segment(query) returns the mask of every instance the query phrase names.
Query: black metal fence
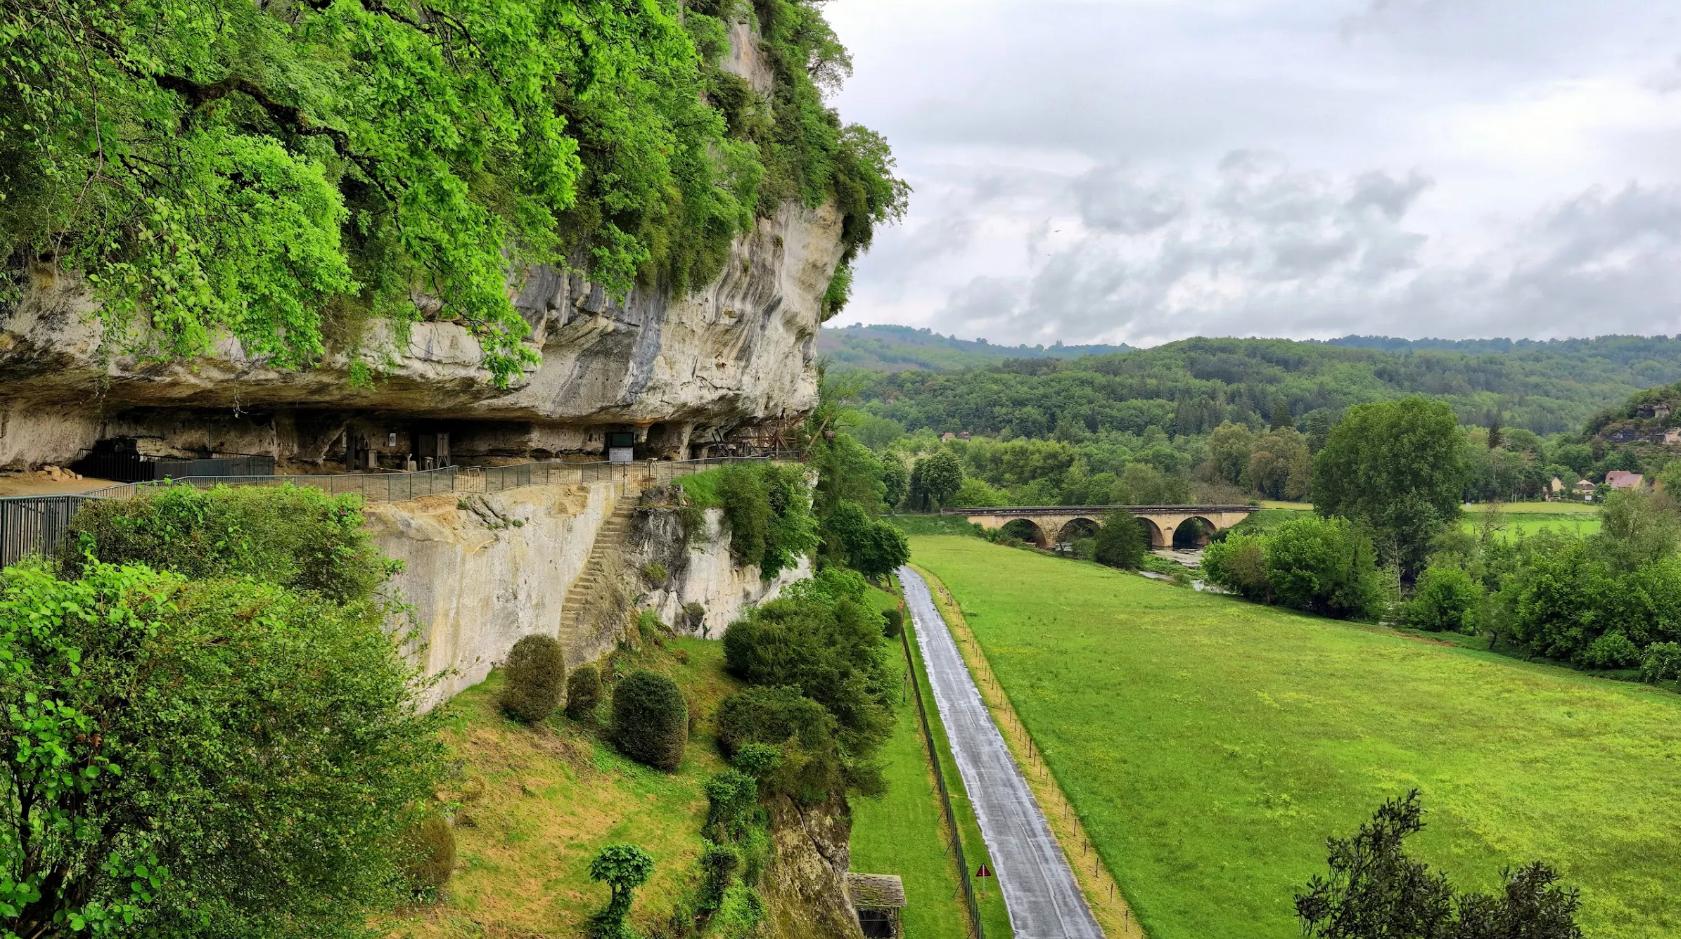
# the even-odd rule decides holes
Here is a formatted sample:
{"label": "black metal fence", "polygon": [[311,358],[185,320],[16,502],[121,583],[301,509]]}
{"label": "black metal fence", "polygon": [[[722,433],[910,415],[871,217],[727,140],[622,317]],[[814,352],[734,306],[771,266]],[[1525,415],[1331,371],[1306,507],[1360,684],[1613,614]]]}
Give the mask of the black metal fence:
{"label": "black metal fence", "polygon": [[273,475],[277,466],[273,456],[243,455],[193,459],[164,458],[148,459],[135,452],[106,451],[85,453],[70,465],[73,470],[84,476],[127,483],[157,481],[169,478],[196,477],[236,477]]}
{"label": "black metal fence", "polygon": [[922,694],[916,658],[912,654],[909,638],[910,628],[905,628],[900,634],[919,722],[933,773],[942,810],[946,820],[951,852],[959,871],[961,888],[968,916],[971,935],[977,939],[984,939],[982,920],[971,875],[959,833],[957,817],[941,762],[939,745],[932,731],[924,698]]}
{"label": "black metal fence", "polygon": [[79,495],[0,498],[0,566],[11,565],[28,555],[53,550],[64,536],[71,519],[88,497]]}

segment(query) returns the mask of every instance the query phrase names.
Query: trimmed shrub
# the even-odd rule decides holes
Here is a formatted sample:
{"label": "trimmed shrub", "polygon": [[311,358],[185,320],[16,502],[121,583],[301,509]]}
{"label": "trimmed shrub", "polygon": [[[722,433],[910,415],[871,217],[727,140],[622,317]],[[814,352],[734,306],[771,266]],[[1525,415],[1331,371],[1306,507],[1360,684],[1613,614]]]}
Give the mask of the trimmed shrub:
{"label": "trimmed shrub", "polygon": [[589,919],[588,934],[592,939],[633,939],[637,934],[626,927],[624,922],[632,907],[635,890],[645,884],[654,872],[654,861],[641,847],[623,844],[605,846],[592,860],[589,869],[590,880],[608,885],[611,892],[608,905]]}
{"label": "trimmed shrub", "polygon": [[623,754],[643,764],[672,772],[681,764],[688,738],[688,709],[682,694],[670,678],[640,669],[628,676],[618,684],[613,694],[610,739]]}
{"label": "trimmed shrub", "polygon": [[1483,599],[1483,590],[1468,573],[1458,567],[1434,565],[1425,570],[1416,583],[1413,595],[1403,609],[1403,621],[1414,628],[1435,631],[1470,632],[1474,630],[1476,612]]}
{"label": "trimmed shrub", "polygon": [[504,667],[506,682],[500,698],[500,706],[509,716],[527,723],[538,723],[548,718],[559,706],[565,679],[564,658],[560,643],[552,636],[534,635],[522,638],[514,646]]}
{"label": "trimmed shrub", "polygon": [[404,863],[404,875],[416,897],[436,898],[452,875],[456,856],[456,842],[452,827],[441,813],[433,812],[420,819],[403,837]]}
{"label": "trimmed shrub", "polygon": [[1658,642],[1650,644],[1646,649],[1642,661],[1642,680],[1651,683],[1681,679],[1681,643],[1673,642]]}
{"label": "trimmed shrub", "polygon": [[891,639],[899,638],[903,632],[904,622],[904,613],[902,609],[895,608],[884,610],[882,614],[884,623],[883,630],[884,636]]}
{"label": "trimmed shrub", "polygon": [[591,723],[595,720],[602,689],[599,672],[593,664],[585,664],[574,670],[568,680],[565,713],[568,718],[578,722]]}

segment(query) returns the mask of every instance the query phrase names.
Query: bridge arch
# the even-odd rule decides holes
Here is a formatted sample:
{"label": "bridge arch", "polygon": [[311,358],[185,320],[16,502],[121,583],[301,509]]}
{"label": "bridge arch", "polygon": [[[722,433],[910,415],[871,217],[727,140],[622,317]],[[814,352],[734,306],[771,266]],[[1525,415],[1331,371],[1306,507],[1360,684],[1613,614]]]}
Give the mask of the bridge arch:
{"label": "bridge arch", "polygon": [[1033,544],[1041,548],[1048,548],[1052,545],[1043,527],[1033,519],[1023,517],[1010,520],[999,528],[1004,534]]}
{"label": "bridge arch", "polygon": [[1163,528],[1150,518],[1143,516],[1132,516],[1143,532],[1147,545],[1152,548],[1161,548],[1169,546],[1170,542],[1168,533],[1164,532]]}
{"label": "bridge arch", "polygon": [[1091,518],[1083,516],[1079,516],[1069,520],[1060,527],[1057,537],[1058,543],[1067,543],[1083,537],[1094,537],[1101,528],[1101,523]]}
{"label": "bridge arch", "polygon": [[1218,529],[1211,521],[1200,516],[1190,516],[1182,521],[1173,529],[1172,540],[1172,548],[1198,548],[1208,546]]}

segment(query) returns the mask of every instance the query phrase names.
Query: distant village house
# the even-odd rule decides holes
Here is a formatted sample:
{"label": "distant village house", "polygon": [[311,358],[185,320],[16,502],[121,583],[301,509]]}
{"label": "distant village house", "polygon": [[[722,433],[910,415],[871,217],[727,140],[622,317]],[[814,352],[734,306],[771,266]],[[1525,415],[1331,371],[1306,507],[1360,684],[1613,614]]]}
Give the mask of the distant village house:
{"label": "distant village house", "polygon": [[1614,490],[1633,490],[1641,488],[1645,481],[1642,474],[1619,470],[1613,470],[1606,474],[1606,485]]}

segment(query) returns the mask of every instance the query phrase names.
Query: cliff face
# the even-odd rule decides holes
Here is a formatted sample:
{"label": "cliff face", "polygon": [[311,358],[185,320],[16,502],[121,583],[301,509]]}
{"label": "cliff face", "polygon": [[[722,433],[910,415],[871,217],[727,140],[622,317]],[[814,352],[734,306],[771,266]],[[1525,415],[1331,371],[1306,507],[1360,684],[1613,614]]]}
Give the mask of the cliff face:
{"label": "cliff face", "polygon": [[[495,388],[480,363],[480,345],[464,326],[446,320],[417,323],[404,340],[378,322],[359,340],[363,359],[379,366],[371,385],[352,381],[353,354],[340,351],[303,373],[278,371],[246,355],[235,340],[224,340],[209,357],[185,363],[147,363],[106,344],[92,296],[80,281],[39,272],[20,302],[0,309],[0,468],[69,460],[99,439],[122,436],[146,437],[159,453],[208,455],[212,452],[270,453],[283,459],[317,462],[341,452],[348,432],[382,439],[418,420],[450,433],[458,456],[536,456],[600,452],[606,428],[636,430],[651,455],[680,455],[691,441],[795,418],[816,404],[814,350],[824,293],[842,254],[840,215],[828,205],[813,210],[790,202],[738,239],[722,272],[714,281],[683,297],[655,288],[638,288],[622,301],[611,300],[583,274],[542,267],[513,274],[508,290],[542,354],[542,363],[509,388]],[[769,88],[772,79],[750,29],[737,27],[725,65],[757,87]]]}
{"label": "cliff face", "polygon": [[[706,510],[696,531],[686,533],[680,512],[672,508],[646,505],[636,510],[627,545],[628,566],[641,575],[645,590],[636,600],[639,608],[652,609],[677,631],[704,638],[721,639],[726,628],[756,605],[779,595],[789,585],[812,576],[811,559],[802,557],[795,566],[766,581],[756,567],[740,567],[729,554],[729,531],[719,509]],[[662,575],[651,581],[649,571]]]}

